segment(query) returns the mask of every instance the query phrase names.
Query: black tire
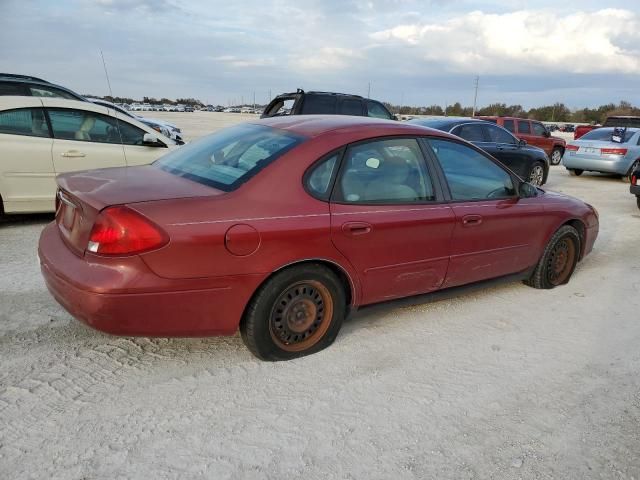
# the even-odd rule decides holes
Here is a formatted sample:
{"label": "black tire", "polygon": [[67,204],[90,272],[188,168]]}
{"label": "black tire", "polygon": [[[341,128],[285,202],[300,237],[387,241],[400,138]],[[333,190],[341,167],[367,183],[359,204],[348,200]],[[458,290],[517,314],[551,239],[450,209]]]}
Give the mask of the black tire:
{"label": "black tire", "polygon": [[569,169],[569,171],[570,175],[574,176],[578,176],[582,175],[584,171],[580,169]]}
{"label": "black tire", "polygon": [[[568,283],[575,269],[581,250],[581,241],[578,231],[573,227],[569,225],[564,225],[552,236],[544,250],[543,254],[530,278],[524,281],[524,283],[534,288],[541,289],[550,289]],[[556,271],[561,268],[560,272]]]}
{"label": "black tire", "polygon": [[329,268],[317,263],[309,263],[291,267],[279,272],[265,282],[256,292],[248,305],[240,325],[241,336],[248,349],[259,359],[270,361],[288,360],[317,352],[331,345],[337,336],[347,311],[346,296],[343,284]]}
{"label": "black tire", "polygon": [[640,196],[636,196],[637,206],[640,210]]}
{"label": "black tire", "polygon": [[631,166],[626,175],[622,176],[622,180],[626,183],[630,183],[633,173],[640,165],[640,159],[634,162]]}
{"label": "black tire", "polygon": [[564,151],[565,150],[560,147],[555,147],[552,151],[550,157],[550,161],[551,165],[558,165],[562,162],[561,161]]}
{"label": "black tire", "polygon": [[538,186],[542,186],[544,183],[545,173],[544,168],[544,164],[541,162],[534,162],[531,167],[528,173],[527,177],[527,181],[533,185]]}

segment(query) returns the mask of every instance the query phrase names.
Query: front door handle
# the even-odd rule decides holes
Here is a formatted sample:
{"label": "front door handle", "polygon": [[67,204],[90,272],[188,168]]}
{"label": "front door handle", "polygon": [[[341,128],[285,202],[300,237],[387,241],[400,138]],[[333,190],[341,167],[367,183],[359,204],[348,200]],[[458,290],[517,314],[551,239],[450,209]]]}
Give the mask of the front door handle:
{"label": "front door handle", "polygon": [[70,150],[61,154],[62,157],[69,158],[79,158],[84,157],[87,155],[86,154],[77,150]]}
{"label": "front door handle", "polygon": [[470,214],[462,217],[462,220],[463,226],[476,226],[481,224],[482,222],[482,215]]}
{"label": "front door handle", "polygon": [[342,225],[342,231],[347,235],[352,236],[356,236],[365,234],[370,233],[372,229],[371,225],[365,222],[348,222]]}

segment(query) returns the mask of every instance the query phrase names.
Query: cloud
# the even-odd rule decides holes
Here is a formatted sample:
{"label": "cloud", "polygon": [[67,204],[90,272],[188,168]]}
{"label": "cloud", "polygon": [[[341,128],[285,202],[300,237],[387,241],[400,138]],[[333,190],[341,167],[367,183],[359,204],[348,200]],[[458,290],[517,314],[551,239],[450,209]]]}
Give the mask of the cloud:
{"label": "cloud", "polygon": [[364,58],[363,53],[352,49],[337,47],[322,47],[313,52],[309,52],[304,55],[293,55],[291,64],[293,68],[305,70],[321,70],[325,72],[328,70],[334,72],[348,67],[352,65],[353,61]]}
{"label": "cloud", "polygon": [[403,24],[375,32],[369,36],[378,46],[400,48],[404,46],[413,48],[416,59],[422,62],[437,62],[450,71],[456,72],[504,74],[518,73],[523,74],[532,73],[531,69],[571,73],[640,73],[640,15],[631,11],[618,9],[604,9],[593,12],[578,12],[561,16],[550,10],[536,11],[526,10],[501,14],[489,14],[476,11],[438,23],[425,23]]}

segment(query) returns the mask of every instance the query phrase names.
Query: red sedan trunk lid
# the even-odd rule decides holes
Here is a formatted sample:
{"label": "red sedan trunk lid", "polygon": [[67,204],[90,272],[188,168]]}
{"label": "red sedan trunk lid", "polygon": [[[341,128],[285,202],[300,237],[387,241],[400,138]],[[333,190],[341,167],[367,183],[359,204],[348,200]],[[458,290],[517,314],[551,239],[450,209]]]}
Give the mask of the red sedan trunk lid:
{"label": "red sedan trunk lid", "polygon": [[112,168],[77,172],[59,175],[57,179],[59,190],[57,202],[56,221],[63,238],[67,244],[76,254],[83,255],[96,217],[101,210],[109,206],[169,199],[222,195],[222,191],[177,176],[152,166],[147,165],[138,167]]}

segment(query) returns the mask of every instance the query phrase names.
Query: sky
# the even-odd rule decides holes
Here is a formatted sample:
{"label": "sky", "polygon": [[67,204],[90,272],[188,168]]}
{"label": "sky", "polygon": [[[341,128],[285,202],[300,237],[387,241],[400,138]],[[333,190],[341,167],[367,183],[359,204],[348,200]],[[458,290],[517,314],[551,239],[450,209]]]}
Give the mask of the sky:
{"label": "sky", "polygon": [[527,108],[558,102],[577,108],[625,100],[640,106],[640,0],[323,0],[196,0],[0,0],[0,71],[35,75],[83,94],[109,95],[100,50],[104,55],[114,96],[139,98],[143,96],[175,98],[194,97],[211,104],[253,103],[265,104],[271,96],[298,88],[359,94],[395,104],[420,105],[473,104],[475,78],[479,75],[478,106],[494,103],[519,104]]}

